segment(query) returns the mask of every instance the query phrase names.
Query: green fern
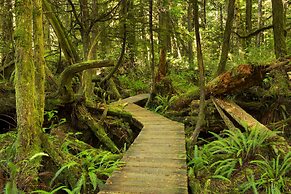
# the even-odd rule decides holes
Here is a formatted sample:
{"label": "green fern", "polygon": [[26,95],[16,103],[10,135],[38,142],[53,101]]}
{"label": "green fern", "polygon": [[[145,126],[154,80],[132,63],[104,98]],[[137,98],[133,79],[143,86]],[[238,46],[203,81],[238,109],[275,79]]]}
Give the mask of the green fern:
{"label": "green fern", "polygon": [[48,192],[48,191],[41,190],[37,190],[30,192],[32,193],[47,194],[53,194],[57,193],[57,191],[62,190],[67,187],[65,186],[62,186],[58,187],[54,189],[53,190]]}
{"label": "green fern", "polygon": [[163,96],[159,95],[154,98],[156,99],[158,104],[160,105],[155,108],[155,112],[165,113],[172,104],[178,97],[176,96],[171,96],[173,97],[167,96]]}
{"label": "green fern", "polygon": [[272,160],[268,160],[264,157],[260,155],[259,156],[263,159],[261,160],[257,160],[251,161],[251,163],[256,165],[259,167],[262,174],[259,180],[260,182],[259,186],[264,188],[267,193],[270,194],[281,193],[281,191],[284,191],[286,184],[286,180],[288,179],[286,175],[291,171],[291,152],[290,152],[283,158],[285,159],[280,159],[280,155],[279,154],[276,158],[272,158]]}
{"label": "green fern", "polygon": [[194,174],[196,178],[198,176],[198,172],[206,171],[209,164],[208,158],[205,154],[205,150],[199,150],[198,146],[196,145],[195,144],[194,151],[194,156],[190,161],[188,164],[189,168],[189,175],[190,175]]}
{"label": "green fern", "polygon": [[74,161],[71,162],[61,167],[55,174],[50,183],[50,185],[51,187],[53,183],[58,176],[67,168],[69,168],[73,166],[77,165],[79,164]]}
{"label": "green fern", "polygon": [[220,175],[224,176],[228,178],[231,176],[232,172],[234,172],[238,166],[242,166],[243,162],[247,162],[257,153],[259,153],[260,149],[264,148],[268,145],[265,141],[274,134],[270,133],[267,133],[258,129],[253,129],[250,131],[247,130],[245,133],[242,132],[238,129],[234,130],[225,130],[224,133],[225,138],[214,133],[212,133],[218,140],[212,142],[207,145],[209,151],[211,155],[214,162],[210,166],[214,171],[214,175]]}

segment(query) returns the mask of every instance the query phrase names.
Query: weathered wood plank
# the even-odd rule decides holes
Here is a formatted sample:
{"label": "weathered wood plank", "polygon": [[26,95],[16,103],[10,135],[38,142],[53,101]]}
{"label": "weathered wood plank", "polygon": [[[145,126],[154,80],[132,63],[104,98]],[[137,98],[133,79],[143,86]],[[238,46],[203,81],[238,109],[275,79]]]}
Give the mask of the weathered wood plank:
{"label": "weathered wood plank", "polygon": [[146,97],[142,95],[137,97],[134,97],[120,101],[118,103],[130,103],[125,108],[125,110],[131,113],[133,118],[143,124],[143,129],[125,154],[122,160],[125,164],[120,170],[113,173],[99,193],[103,194],[108,193],[144,193],[148,194],[152,193],[179,194],[188,194],[187,183],[186,151],[185,148],[185,134],[183,124],[172,121],[158,114],[149,111],[132,103],[144,98]]}

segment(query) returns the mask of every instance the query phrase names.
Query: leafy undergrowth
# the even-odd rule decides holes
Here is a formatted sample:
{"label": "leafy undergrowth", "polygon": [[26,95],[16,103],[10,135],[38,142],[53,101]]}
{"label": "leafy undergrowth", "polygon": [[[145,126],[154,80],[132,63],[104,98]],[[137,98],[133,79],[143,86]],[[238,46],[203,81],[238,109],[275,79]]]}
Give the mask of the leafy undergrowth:
{"label": "leafy undergrowth", "polygon": [[246,132],[242,132],[238,129],[233,130],[225,130],[222,135],[217,135],[213,133],[217,140],[205,144],[201,147],[195,146],[194,150],[193,157],[189,157],[189,161],[188,165],[189,169],[190,187],[193,193],[266,193],[270,194],[289,193],[291,192],[291,152],[284,155],[276,154],[268,141],[269,138],[273,136],[273,133],[265,133],[255,129],[250,131],[246,128]]}
{"label": "leafy undergrowth", "polygon": [[[60,146],[62,151],[65,155],[72,156],[70,159],[58,168],[54,162],[54,159],[46,153],[39,153],[31,158],[30,161],[34,158],[41,157],[43,158],[42,167],[39,176],[39,184],[38,188],[40,188],[29,193],[41,193],[45,194],[66,193],[73,194],[98,192],[99,188],[103,185],[108,177],[117,169],[122,165],[120,154],[114,154],[108,151],[92,148],[82,141],[72,140],[68,138]],[[1,168],[0,173],[0,182],[4,194],[8,194],[25,193],[18,189],[15,183],[15,175],[18,170],[15,164],[8,160],[2,160],[0,163]],[[77,177],[76,184],[73,186],[69,184],[68,176]],[[79,174],[70,174],[72,168],[78,169]],[[90,147],[87,149],[77,151],[79,147]],[[8,147],[5,148],[10,150],[12,146]],[[15,134],[13,138],[17,138]],[[4,152],[4,149],[0,150]]]}
{"label": "leafy undergrowth", "polygon": [[[29,161],[33,160],[37,158],[42,158],[42,162],[39,171],[39,178],[38,183],[33,190],[29,188],[29,193],[41,193],[45,194],[66,193],[72,194],[89,193],[97,193],[104,184],[108,177],[117,169],[124,165],[121,161],[122,153],[112,153],[102,149],[102,145],[89,129],[80,123],[73,128],[69,120],[62,117],[62,113],[54,110],[46,113],[46,121],[43,130],[47,139],[45,151],[36,154],[29,159]],[[0,160],[0,193],[9,194],[19,194],[24,193],[16,183],[16,175],[19,170],[16,164],[13,163],[14,143],[17,137],[16,131],[0,134],[0,155],[2,160]],[[128,123],[117,117],[109,116],[103,120],[102,124],[106,129],[109,135],[116,144],[120,150],[125,149],[133,141],[136,131],[132,131]]]}

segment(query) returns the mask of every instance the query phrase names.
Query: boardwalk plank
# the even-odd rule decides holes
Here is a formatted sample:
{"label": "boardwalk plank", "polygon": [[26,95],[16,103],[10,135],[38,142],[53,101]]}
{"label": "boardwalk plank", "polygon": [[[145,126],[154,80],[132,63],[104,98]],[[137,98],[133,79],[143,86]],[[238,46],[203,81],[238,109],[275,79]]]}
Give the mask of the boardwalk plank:
{"label": "boardwalk plank", "polygon": [[149,95],[139,95],[119,101],[118,103],[128,103],[125,110],[131,113],[133,118],[140,122],[143,126],[143,128],[138,136],[125,154],[122,160],[125,164],[120,170],[113,173],[99,193],[102,194],[108,193],[112,194],[117,193],[122,193],[127,194],[134,193],[159,194],[157,193],[172,194],[184,194],[188,193],[187,186],[187,172],[186,161],[185,138],[184,125],[168,119],[158,114],[145,109],[132,103],[145,99]]}

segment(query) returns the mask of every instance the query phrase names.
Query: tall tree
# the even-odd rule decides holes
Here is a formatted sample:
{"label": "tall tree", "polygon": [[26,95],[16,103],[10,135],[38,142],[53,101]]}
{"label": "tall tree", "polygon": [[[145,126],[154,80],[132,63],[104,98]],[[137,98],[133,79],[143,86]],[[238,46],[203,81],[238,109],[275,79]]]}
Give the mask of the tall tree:
{"label": "tall tree", "polygon": [[12,66],[14,58],[13,36],[13,30],[14,32],[13,25],[13,18],[12,11],[13,5],[12,0],[2,0],[1,5],[1,26],[2,32],[0,38],[1,36],[1,60],[0,64],[5,71],[3,73],[3,77],[8,78],[10,78],[9,77],[13,71],[14,67]]}
{"label": "tall tree", "polygon": [[[257,18],[258,22],[258,29],[260,29],[261,28],[263,24],[262,19],[263,16],[262,7],[263,0],[258,0],[258,20]],[[256,43],[257,47],[260,47],[261,42],[263,38],[263,37],[262,33],[259,32],[256,37]]]}
{"label": "tall tree", "polygon": [[[189,32],[192,32],[193,30],[193,3],[192,1],[188,1],[187,16],[187,27]],[[188,44],[188,53],[187,51],[188,59],[189,67],[193,68],[194,64],[194,60],[193,45],[193,41],[192,37],[189,37]]]}
{"label": "tall tree", "polygon": [[[41,142],[40,137],[42,132],[41,128],[44,114],[39,112],[43,111],[44,103],[44,94],[43,90],[44,86],[44,65],[43,61],[42,24],[42,18],[41,0],[23,0],[15,2],[15,11],[16,25],[14,37],[15,41],[16,55],[15,81],[16,103],[17,123],[18,133],[16,143],[15,145],[16,149],[15,161],[19,169],[17,176],[17,182],[19,187],[23,189],[37,187],[38,173],[38,169],[40,166],[40,159],[36,158],[32,160],[30,158],[41,151]],[[32,40],[33,28],[32,21],[34,21],[34,46],[35,44],[34,57],[33,54]],[[41,90],[39,94],[36,93],[36,88]],[[34,3],[35,9],[32,8]],[[33,17],[33,12],[35,13]],[[37,78],[36,76],[41,76]]]}
{"label": "tall tree", "polygon": [[203,56],[202,52],[200,36],[199,27],[198,0],[194,0],[193,2],[194,6],[194,22],[195,32],[196,42],[197,54],[197,58],[199,73],[199,81],[200,95],[199,112],[198,119],[196,124],[195,129],[191,137],[192,143],[193,145],[196,144],[198,136],[202,129],[202,126],[204,122],[205,118],[205,112],[204,114],[205,106],[205,72],[204,67]]}
{"label": "tall tree", "polygon": [[34,55],[35,77],[35,87],[36,91],[35,96],[36,103],[35,103],[37,111],[38,119],[37,118],[39,128],[42,128],[43,118],[44,118],[45,96],[45,69],[44,48],[44,42],[43,21],[43,13],[42,0],[33,0],[33,29]]}
{"label": "tall tree", "polygon": [[[252,0],[246,0],[246,28],[247,34],[251,33],[252,29]],[[248,38],[246,42],[247,44],[247,46],[249,46],[251,42],[251,38],[252,37]]]}
{"label": "tall tree", "polygon": [[155,62],[154,45],[153,28],[153,0],[149,0],[149,28],[150,40],[150,44],[151,62],[150,66],[151,70],[151,92],[150,97],[147,102],[147,107],[150,104],[156,92],[155,89]]}
{"label": "tall tree", "polygon": [[169,48],[170,48],[169,44],[170,36],[168,27],[169,25],[169,2],[166,0],[160,0],[158,1],[159,11],[159,48],[160,52],[159,63],[158,71],[156,79],[157,82],[161,81],[166,76],[167,68],[167,53]]}
{"label": "tall tree", "polygon": [[286,41],[286,37],[287,33],[285,29],[285,18],[283,1],[281,0],[272,0],[272,6],[273,24],[274,42],[274,46],[276,58],[284,57],[287,53]]}
{"label": "tall tree", "polygon": [[230,43],[231,31],[233,24],[234,16],[235,4],[235,0],[229,0],[228,5],[228,12],[225,29],[224,31],[224,35],[222,47],[220,58],[220,60],[216,74],[218,75],[222,73],[226,70],[226,66],[229,49]]}

